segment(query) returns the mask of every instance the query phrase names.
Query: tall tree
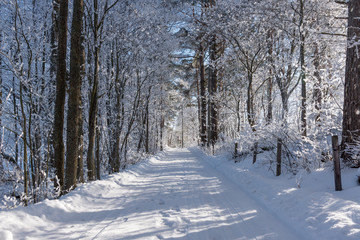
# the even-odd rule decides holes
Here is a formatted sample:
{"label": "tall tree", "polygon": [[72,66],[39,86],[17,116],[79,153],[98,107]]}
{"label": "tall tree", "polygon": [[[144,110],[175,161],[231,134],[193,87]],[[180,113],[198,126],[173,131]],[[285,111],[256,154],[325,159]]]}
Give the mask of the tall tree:
{"label": "tall tree", "polygon": [[202,146],[205,146],[207,140],[206,137],[206,88],[205,84],[206,84],[205,76],[204,55],[204,50],[202,44],[200,44],[199,53],[199,60],[198,58],[199,64],[199,82],[200,102],[200,119],[199,117],[200,123],[200,139]]}
{"label": "tall tree", "polygon": [[71,188],[76,186],[77,168],[77,163],[79,154],[80,138],[81,132],[80,125],[82,108],[81,107],[81,95],[82,69],[84,66],[85,59],[83,47],[82,26],[84,11],[83,0],[74,0],[73,5],[73,12],[71,32],[70,70],[70,80],[68,104],[67,124],[66,159],[66,175],[65,190],[70,190]]}
{"label": "tall tree", "polygon": [[[345,77],[344,98],[343,117],[342,140],[342,148],[345,149],[350,146],[355,144],[355,142],[359,140],[360,136],[360,83],[359,79],[360,71],[360,52],[358,46],[360,39],[360,23],[359,19],[360,15],[360,1],[356,0],[350,0],[348,3],[348,25],[347,38],[346,69]],[[344,162],[350,163],[352,162],[351,153],[344,151]]]}
{"label": "tall tree", "polygon": [[217,87],[218,82],[217,75],[217,71],[216,62],[217,58],[216,53],[217,52],[216,35],[211,35],[209,56],[210,60],[209,72],[208,85],[208,92],[209,96],[208,103],[208,145],[213,145],[216,143],[218,136],[218,113],[216,97]]}
{"label": "tall tree", "polygon": [[306,136],[307,135],[307,131],[306,104],[306,91],[305,70],[305,44],[304,17],[305,0],[299,0],[299,28],[300,46],[299,51],[300,49],[300,53],[301,83],[301,132],[302,136]]}
{"label": "tall tree", "polygon": [[[208,102],[208,145],[214,145],[218,138],[218,108],[216,99],[216,94],[218,86],[218,72],[217,65],[218,51],[217,37],[215,33],[210,35],[209,44],[210,44],[209,51],[209,66],[208,89],[208,93],[209,97]],[[216,5],[216,0],[209,0],[209,7],[212,8]]]}
{"label": "tall tree", "polygon": [[61,192],[64,185],[64,144],[63,140],[64,118],[64,111],[66,88],[66,64],[67,42],[67,30],[68,8],[68,0],[62,0],[60,3],[59,26],[58,53],[58,61],[56,81],[56,94],[54,114],[54,134],[53,138],[55,163],[55,172],[57,179],[55,182],[55,187],[59,187]]}
{"label": "tall tree", "polygon": [[[88,179],[91,180],[95,180],[95,163],[94,154],[95,144],[96,128],[98,105],[98,90],[99,82],[98,84],[99,72],[99,60],[100,48],[101,44],[98,41],[100,27],[102,26],[102,23],[99,23],[98,0],[93,0],[94,8],[94,13],[92,26],[93,30],[94,46],[94,65],[93,82],[90,99],[89,122],[89,130],[88,139],[89,137],[88,146],[87,157]],[[107,6],[107,0],[106,3]]]}

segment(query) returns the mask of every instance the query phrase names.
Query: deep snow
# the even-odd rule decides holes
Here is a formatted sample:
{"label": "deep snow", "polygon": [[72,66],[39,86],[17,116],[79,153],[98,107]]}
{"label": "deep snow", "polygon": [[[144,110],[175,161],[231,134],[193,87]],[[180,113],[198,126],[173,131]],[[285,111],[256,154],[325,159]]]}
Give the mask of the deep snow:
{"label": "deep snow", "polygon": [[248,159],[236,164],[223,156],[215,157],[206,155],[196,148],[189,149],[170,149],[137,165],[132,166],[126,171],[110,176],[103,180],[85,184],[57,200],[47,200],[32,206],[0,211],[0,239],[183,239],[287,239],[360,239],[360,191],[356,183],[356,170],[348,169],[343,172],[343,192],[334,192],[332,171],[325,169],[309,174],[305,172],[295,177],[287,175],[275,178],[263,165],[261,159],[253,166]]}

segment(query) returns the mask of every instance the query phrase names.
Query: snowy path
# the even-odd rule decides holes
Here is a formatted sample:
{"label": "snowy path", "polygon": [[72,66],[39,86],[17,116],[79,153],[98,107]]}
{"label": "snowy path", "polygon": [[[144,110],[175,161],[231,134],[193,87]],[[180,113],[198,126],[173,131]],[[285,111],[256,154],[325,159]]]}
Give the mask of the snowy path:
{"label": "snowy path", "polygon": [[236,185],[201,158],[200,154],[196,151],[186,149],[182,150],[177,149],[167,151],[159,157],[151,159],[123,173],[114,175],[104,180],[90,184],[86,184],[59,200],[48,201],[23,209],[17,209],[12,211],[0,212],[0,222],[2,222],[3,233],[12,233],[15,239],[144,239],[210,239],[264,239],[289,240],[302,239],[287,223],[280,220],[271,212],[251,198]]}

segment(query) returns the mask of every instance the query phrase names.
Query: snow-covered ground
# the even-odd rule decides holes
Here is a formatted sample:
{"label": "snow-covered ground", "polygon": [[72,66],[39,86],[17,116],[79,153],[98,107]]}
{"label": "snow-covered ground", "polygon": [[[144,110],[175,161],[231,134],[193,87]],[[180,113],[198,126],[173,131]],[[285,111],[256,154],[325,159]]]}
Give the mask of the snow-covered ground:
{"label": "snow-covered ground", "polygon": [[304,173],[293,178],[288,175],[275,177],[261,165],[261,158],[255,166],[251,164],[249,159],[235,164],[224,156],[214,157],[206,155],[196,148],[189,149],[169,149],[162,153],[130,168],[124,172],[110,176],[103,180],[85,184],[57,200],[48,200],[31,206],[0,211],[0,239],[155,239],[274,239],[278,240],[285,239],[360,239],[360,191],[356,184],[356,170],[346,170],[343,174],[343,192],[334,192],[332,172],[328,170],[318,171],[311,174]]}

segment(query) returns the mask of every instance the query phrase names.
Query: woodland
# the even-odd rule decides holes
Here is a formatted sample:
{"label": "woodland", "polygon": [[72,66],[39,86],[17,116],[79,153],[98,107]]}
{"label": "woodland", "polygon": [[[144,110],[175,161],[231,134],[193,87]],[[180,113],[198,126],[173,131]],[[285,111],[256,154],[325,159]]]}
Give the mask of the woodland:
{"label": "woodland", "polygon": [[121,171],[131,165],[168,147],[179,148],[198,146],[210,153],[227,152],[238,162],[250,156],[254,164],[259,153],[267,153],[268,159],[266,167],[276,175],[295,174],[301,170],[312,171],[333,160],[331,136],[339,135],[342,161],[345,168],[358,167],[360,115],[359,68],[360,2],[356,0],[345,1],[325,0],[54,0],[0,0],[0,150],[0,193],[8,204],[27,205],[66,194],[80,184],[100,179],[107,175]]}

